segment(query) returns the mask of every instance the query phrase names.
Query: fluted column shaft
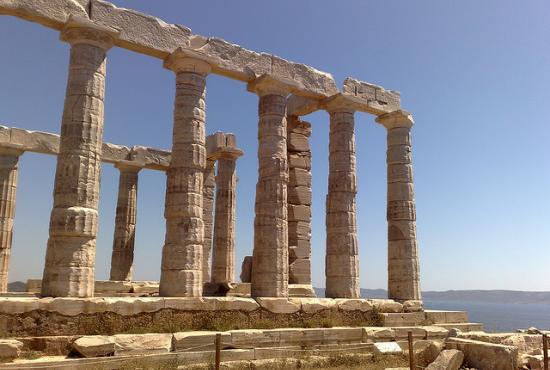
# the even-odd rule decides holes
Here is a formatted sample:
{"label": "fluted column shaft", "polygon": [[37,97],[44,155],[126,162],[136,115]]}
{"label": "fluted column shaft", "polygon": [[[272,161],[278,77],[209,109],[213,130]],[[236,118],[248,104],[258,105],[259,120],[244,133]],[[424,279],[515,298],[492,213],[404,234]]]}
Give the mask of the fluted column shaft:
{"label": "fluted column shaft", "polygon": [[98,222],[98,208],[104,115],[104,95],[106,64],[106,52],[113,44],[113,40],[109,34],[95,29],[71,26],[62,31],[62,39],[69,42],[71,46],[68,80],[61,129],[59,155],[58,153],[54,189],[54,202],[50,220],[50,226],[45,265],[42,283],[42,296],[92,297],[94,292],[96,238]]}
{"label": "fluted column shaft", "polygon": [[204,175],[203,202],[204,241],[203,248],[202,271],[203,271],[202,275],[203,283],[209,283],[211,280],[211,267],[210,263],[213,245],[214,203],[215,188],[216,184],[215,167],[215,160],[207,160]]}
{"label": "fluted column shaft", "polygon": [[18,175],[18,165],[19,157],[23,152],[22,150],[13,148],[0,148],[0,293],[7,293],[8,283],[8,272],[11,253],[14,218],[15,214],[16,194]]}
{"label": "fluted column shaft", "polygon": [[336,298],[355,298],[360,296],[359,281],[358,254],[356,223],[356,195],[357,191],[356,176],[356,164],[354,122],[354,112],[334,106],[328,108],[330,115],[329,164],[328,193],[326,200],[326,290],[325,297]]}
{"label": "fluted column shaft", "polygon": [[311,124],[300,120],[296,117],[289,116],[287,126],[287,148],[289,168],[288,201],[288,232],[289,254],[289,284],[311,284],[311,202],[312,198],[311,181],[311,153],[309,139],[311,132]]}
{"label": "fluted column shaft", "polygon": [[411,138],[410,131],[414,121],[409,113],[402,111],[397,111],[378,117],[377,121],[387,127],[387,177],[388,185],[387,198],[388,242],[388,297],[397,300],[421,300],[418,251],[416,236],[416,217],[411,149]]}
{"label": "fluted column shaft", "polygon": [[231,283],[235,281],[235,212],[236,190],[236,161],[237,157],[227,156],[218,159],[216,181],[215,219],[214,228],[214,247],[212,259],[212,282],[217,283]]}
{"label": "fluted column shaft", "polygon": [[118,197],[116,210],[112,257],[111,261],[110,280],[119,281],[131,281],[133,276],[134,246],[137,209],[138,174],[142,167],[120,163],[115,165],[119,170],[119,180]]}
{"label": "fluted column shaft", "polygon": [[204,234],[203,211],[203,183],[206,166],[205,125],[205,108],[206,76],[211,67],[202,61],[185,57],[177,50],[165,62],[165,67],[176,72],[176,86],[172,150],[172,154],[167,176],[167,184],[165,204],[166,233],[162,256],[162,265],[159,291],[161,296],[202,297],[203,283],[203,252]]}
{"label": "fluted column shaft", "polygon": [[288,297],[288,257],[287,190],[288,180],[286,116],[286,101],[287,91],[275,82],[262,80],[251,89],[259,94],[259,113],[258,144],[259,175],[256,189],[255,210],[253,259],[251,282],[251,296],[256,297]]}

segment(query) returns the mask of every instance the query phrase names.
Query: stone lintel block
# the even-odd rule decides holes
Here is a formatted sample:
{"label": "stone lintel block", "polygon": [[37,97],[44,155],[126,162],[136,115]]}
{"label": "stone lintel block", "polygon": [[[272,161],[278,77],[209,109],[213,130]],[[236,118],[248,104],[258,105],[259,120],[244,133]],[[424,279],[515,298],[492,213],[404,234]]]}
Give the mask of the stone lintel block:
{"label": "stone lintel block", "polygon": [[16,1],[8,0],[0,0],[0,14],[11,15],[30,21],[39,23],[47,27],[61,30],[70,16],[76,16],[84,18],[89,18],[85,7],[79,1],[73,0],[43,0],[39,1],[33,0],[20,0]]}
{"label": "stone lintel block", "polygon": [[315,99],[308,98],[301,96],[292,94],[288,99],[287,104],[287,115],[297,117],[307,115],[316,111],[320,108],[320,104],[319,100]]}
{"label": "stone lintel block", "polygon": [[[389,112],[396,110],[400,108],[400,93],[396,91],[386,90],[382,87],[366,82],[355,79],[351,77],[349,77],[344,81],[342,90],[343,94],[358,97],[366,103],[371,105],[373,110]],[[374,111],[370,113],[376,114]]]}
{"label": "stone lintel block", "polygon": [[259,297],[255,299],[261,307],[266,310],[273,313],[294,313],[300,311],[301,307],[300,302],[294,302],[287,298],[277,298]]}
{"label": "stone lintel block", "polygon": [[171,157],[171,152],[165,150],[141,146],[133,146],[129,154],[130,160],[135,162],[142,163],[145,168],[164,171],[167,171],[170,163]]}
{"label": "stone lintel block", "polygon": [[[273,55],[251,51],[218,38],[209,38],[199,35],[193,35],[190,29],[180,25],[168,24],[157,18],[132,10],[118,7],[106,1],[95,0],[90,3],[91,24],[118,30],[119,34],[115,38],[115,45],[137,52],[163,59],[179,47],[183,48],[189,56],[205,60],[212,65],[215,73],[246,82],[266,73],[271,73],[279,79],[294,81],[296,94],[314,99],[329,96],[338,91],[333,77],[329,74],[305,65],[288,61]],[[81,2],[73,0],[43,0],[39,1],[21,0],[15,1],[1,0],[0,5],[0,14],[12,15],[59,30],[63,28],[69,16],[89,19],[88,11]]]}

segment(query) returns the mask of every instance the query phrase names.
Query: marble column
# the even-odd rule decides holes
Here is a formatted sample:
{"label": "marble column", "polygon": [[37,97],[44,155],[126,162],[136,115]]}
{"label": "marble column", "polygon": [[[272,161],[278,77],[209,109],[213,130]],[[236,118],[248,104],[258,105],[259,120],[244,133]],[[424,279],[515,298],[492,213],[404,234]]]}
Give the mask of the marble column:
{"label": "marble column", "polygon": [[15,212],[16,193],[18,176],[18,165],[19,157],[24,151],[16,146],[4,146],[0,148],[0,244],[0,293],[7,293],[8,283],[8,274],[12,243],[12,236]]}
{"label": "marble column", "polygon": [[203,254],[202,265],[202,274],[203,284],[211,282],[211,265],[210,263],[213,245],[214,203],[215,187],[216,183],[215,170],[215,160],[207,160],[204,175],[203,200],[203,212],[204,234]]}
{"label": "marble column", "polygon": [[118,197],[116,210],[112,257],[111,261],[110,280],[119,281],[131,281],[133,274],[134,246],[137,208],[138,174],[142,167],[123,161],[114,165],[119,169],[119,180]]}
{"label": "marble column", "polygon": [[167,176],[167,183],[165,203],[166,235],[162,255],[162,262],[159,292],[161,296],[198,297],[202,296],[203,286],[203,252],[204,234],[203,211],[203,190],[204,172],[206,167],[205,126],[205,109],[206,77],[211,68],[206,62],[185,56],[181,50],[177,50],[165,60],[165,67],[175,72],[176,78],[172,154]]}
{"label": "marble column", "polygon": [[412,116],[407,112],[399,110],[378,117],[377,122],[383,125],[387,130],[387,179],[388,183],[387,198],[388,244],[388,297],[397,300],[421,300],[418,251],[416,236],[416,217],[411,150],[411,138],[410,131],[414,123]]}
{"label": "marble column", "polygon": [[328,193],[326,199],[326,264],[325,268],[326,280],[326,297],[333,298],[355,298],[360,297],[357,238],[356,223],[356,195],[357,191],[356,176],[356,162],[354,124],[354,111],[338,99],[334,99],[325,107],[330,115],[329,166]]}
{"label": "marble column", "polygon": [[312,198],[311,181],[311,153],[309,139],[311,132],[311,124],[289,115],[287,129],[287,147],[289,170],[288,199],[288,232],[289,254],[289,284],[306,284],[311,285],[311,202]]}
{"label": "marble column", "polygon": [[235,216],[236,184],[237,180],[236,171],[236,159],[242,155],[241,150],[223,151],[217,161],[216,189],[215,208],[214,237],[214,249],[212,257],[212,282],[220,284],[231,283],[235,282]]}
{"label": "marble column", "polygon": [[61,33],[61,38],[71,44],[68,80],[61,128],[60,145],[55,175],[53,208],[51,215],[45,267],[42,282],[42,296],[91,297],[94,292],[96,239],[98,220],[98,208],[104,117],[104,101],[106,62],[106,52],[113,44],[112,34],[114,30],[97,27],[87,23],[83,26],[70,22]]}
{"label": "marble column", "polygon": [[287,196],[288,174],[286,133],[286,98],[289,92],[285,86],[267,76],[262,76],[250,84],[248,88],[259,95],[259,117],[258,140],[259,177],[256,188],[253,257],[251,283],[251,296],[256,297],[288,297],[288,251]]}

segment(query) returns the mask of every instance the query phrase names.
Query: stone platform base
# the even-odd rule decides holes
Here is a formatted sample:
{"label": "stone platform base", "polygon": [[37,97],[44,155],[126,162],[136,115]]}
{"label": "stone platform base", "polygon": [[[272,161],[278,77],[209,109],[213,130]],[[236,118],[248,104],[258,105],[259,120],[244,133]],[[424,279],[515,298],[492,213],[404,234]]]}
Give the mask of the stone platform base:
{"label": "stone platform base", "polygon": [[452,321],[461,324],[469,322],[465,313],[445,313],[441,311],[423,311],[420,301],[408,301],[402,304],[391,300],[373,299],[261,298],[219,297],[185,298],[153,297],[102,297],[81,299],[77,298],[28,298],[2,297],[0,301],[0,334],[4,337],[29,336],[118,334],[123,333],[166,332],[197,330],[264,329],[272,328],[352,326],[356,327],[383,326],[452,325]]}
{"label": "stone platform base", "polygon": [[[137,296],[158,295],[159,291],[159,281],[121,281],[97,280],[95,283],[95,296],[122,296],[135,295]],[[250,297],[250,283],[238,283],[222,286],[216,284],[206,283],[203,288],[205,296],[223,296]],[[316,297],[315,291],[311,285],[299,284],[289,284],[289,297]],[[42,279],[27,279],[27,294],[39,294],[41,291]]]}

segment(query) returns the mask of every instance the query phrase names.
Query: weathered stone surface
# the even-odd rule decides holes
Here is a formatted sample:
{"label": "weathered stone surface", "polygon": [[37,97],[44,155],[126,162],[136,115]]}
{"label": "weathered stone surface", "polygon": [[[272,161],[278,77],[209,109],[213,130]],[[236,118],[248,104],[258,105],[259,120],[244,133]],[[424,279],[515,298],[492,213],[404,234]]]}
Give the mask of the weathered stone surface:
{"label": "weathered stone surface", "polygon": [[0,242],[0,292],[5,293],[8,289],[8,272],[12,243],[13,228],[15,212],[16,194],[18,174],[18,168],[19,156],[24,152],[13,144],[11,148],[5,147],[0,148]]}
{"label": "weathered stone surface", "polygon": [[231,334],[226,332],[206,331],[193,331],[189,332],[178,332],[173,334],[173,348],[175,351],[179,351],[192,349],[196,351],[203,351],[215,349],[216,334],[220,333],[221,335],[222,349],[227,346],[222,344],[231,343]]}
{"label": "weathered stone surface", "polygon": [[115,355],[130,355],[160,353],[166,353],[171,351],[172,343],[172,334],[119,334],[114,336],[115,346]]}
{"label": "weathered stone surface", "polygon": [[133,276],[134,245],[137,208],[138,174],[141,168],[127,163],[120,163],[116,165],[119,170],[119,183],[115,222],[115,227],[113,241],[113,247],[111,263],[110,280],[121,281],[131,281]]}
{"label": "weathered stone surface", "polygon": [[235,223],[236,201],[236,185],[237,181],[236,170],[236,159],[243,154],[225,150],[221,152],[217,163],[216,188],[216,194],[214,234],[214,248],[212,260],[212,281],[215,283],[233,283],[235,279]]}
{"label": "weathered stone surface", "polygon": [[215,310],[222,311],[236,311],[251,312],[261,307],[255,300],[251,298],[235,297],[206,297],[202,299],[207,303],[214,302],[214,306]]}
{"label": "weathered stone surface", "polygon": [[404,307],[401,303],[393,301],[394,300],[388,299],[373,299],[371,300],[370,300],[373,306],[377,307],[378,311],[384,313],[399,313],[404,311]]}
{"label": "weathered stone surface", "polygon": [[[330,114],[329,170],[328,192],[326,200],[326,257],[325,261],[326,287],[325,296],[333,298],[360,298],[359,283],[359,271],[357,237],[356,216],[355,212],[356,202],[355,198],[357,190],[356,179],[355,155],[354,111],[345,106],[332,102],[326,108]],[[343,162],[338,159],[345,158]]]}
{"label": "weathered stone surface", "polygon": [[421,324],[425,320],[425,316],[423,312],[415,312],[411,313],[381,313],[380,317],[382,320],[384,326],[413,326]]}
{"label": "weathered stone surface", "polygon": [[434,362],[428,365],[426,369],[429,370],[458,370],[461,366],[464,359],[464,355],[461,351],[457,350],[443,350],[439,355]]}
{"label": "weathered stone surface", "polygon": [[464,361],[471,366],[479,369],[512,370],[517,369],[518,351],[516,347],[489,343],[459,338],[448,338],[445,345],[447,349],[455,349],[464,352]]}
{"label": "weathered stone surface", "polygon": [[177,296],[198,297],[202,295],[203,282],[202,275],[204,233],[203,212],[203,184],[206,165],[205,124],[205,111],[206,75],[210,72],[211,66],[199,60],[184,57],[179,51],[166,58],[165,67],[176,72],[176,93],[174,105],[174,123],[171,161],[167,176],[165,207],[166,229],[165,243],[163,247],[161,274],[159,292],[160,296]]}
{"label": "weathered stone surface", "polygon": [[157,18],[129,9],[119,8],[109,2],[98,0],[91,1],[91,20],[100,25],[116,28],[120,32],[116,40],[117,45],[127,49],[161,58],[164,58],[179,47],[190,45],[191,29],[180,25],[168,24]]}
{"label": "weathered stone surface", "polygon": [[242,263],[241,270],[240,279],[242,283],[250,283],[251,281],[251,277],[252,267],[253,257],[251,256],[245,256]]}
{"label": "weathered stone surface", "polygon": [[442,345],[434,341],[428,340],[416,340],[413,345],[415,360],[416,365],[423,367],[425,367],[435,361],[442,349]]}
{"label": "weathered stone surface", "polygon": [[363,328],[363,336],[362,341],[366,343],[382,342],[386,342],[395,341],[396,337],[395,330],[391,328],[367,327]]}
{"label": "weathered stone surface", "polygon": [[70,21],[62,33],[62,38],[71,44],[69,71],[62,124],[59,153],[57,161],[54,190],[54,200],[50,220],[50,227],[45,266],[42,282],[42,295],[49,296],[88,297],[93,295],[94,289],[95,250],[98,219],[97,209],[98,205],[103,133],[103,108],[106,60],[106,51],[113,45],[112,32],[108,32]]}
{"label": "weathered stone surface", "polygon": [[211,259],[213,244],[214,216],[215,179],[215,161],[207,158],[203,183],[203,212],[204,234],[204,238],[202,262],[202,275],[203,283],[207,283],[211,282]]}
{"label": "weathered stone surface", "polygon": [[74,341],[72,345],[73,350],[83,357],[96,357],[109,356],[115,354],[115,342],[114,337],[110,336],[83,336]]}
{"label": "weathered stone surface", "polygon": [[[403,301],[408,300],[421,300],[418,252],[416,237],[416,216],[412,174],[412,168],[410,130],[414,122],[411,115],[406,111],[397,110],[397,111],[380,116],[375,120],[387,129],[388,199],[387,211],[388,229],[388,297],[394,299]],[[402,173],[411,170],[411,176],[396,181],[390,176],[390,172],[397,172]]]}
{"label": "weathered stone surface", "polygon": [[289,297],[316,297],[316,295],[315,291],[312,286],[313,285],[307,284],[289,284]]}
{"label": "weathered stone surface", "polygon": [[283,298],[271,298],[259,297],[255,299],[261,307],[271,312],[276,313],[294,313],[300,311],[301,307],[301,303],[291,299]]}
{"label": "weathered stone surface", "polygon": [[411,300],[403,302],[403,308],[404,312],[418,312],[423,310],[423,302],[419,300]]}
{"label": "weathered stone surface", "polygon": [[17,340],[9,339],[0,339],[0,362],[7,362],[12,361],[17,358],[20,354],[23,347],[23,343]]}
{"label": "weathered stone surface", "polygon": [[292,298],[290,302],[296,303],[301,305],[301,310],[306,313],[313,313],[321,311],[333,309],[337,307],[336,301],[332,299],[324,298]]}
{"label": "weathered stone surface", "polygon": [[344,82],[342,92],[344,96],[352,96],[360,99],[365,106],[362,110],[377,115],[393,111],[400,108],[400,94],[395,91],[388,91],[379,86],[375,85],[348,77]]}
{"label": "weathered stone surface", "polygon": [[346,311],[356,311],[367,312],[372,311],[373,307],[371,300],[361,299],[334,299],[335,302],[339,309]]}
{"label": "weathered stone surface", "polygon": [[403,351],[397,342],[378,342],[373,344],[373,351],[375,355],[398,355],[403,353]]}
{"label": "weathered stone surface", "polygon": [[259,174],[256,188],[253,257],[251,283],[251,296],[256,297],[288,297],[288,222],[287,199],[288,174],[287,153],[287,142],[286,97],[288,93],[287,87],[274,80],[269,76],[263,76],[248,85],[248,90],[256,92],[259,96],[259,119],[258,140]]}
{"label": "weathered stone surface", "polygon": [[78,1],[72,0],[9,0],[2,0],[0,3],[0,14],[13,15],[30,21],[37,22],[46,26],[61,30],[62,29],[70,15],[85,18],[89,18],[86,10]]}

